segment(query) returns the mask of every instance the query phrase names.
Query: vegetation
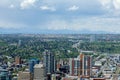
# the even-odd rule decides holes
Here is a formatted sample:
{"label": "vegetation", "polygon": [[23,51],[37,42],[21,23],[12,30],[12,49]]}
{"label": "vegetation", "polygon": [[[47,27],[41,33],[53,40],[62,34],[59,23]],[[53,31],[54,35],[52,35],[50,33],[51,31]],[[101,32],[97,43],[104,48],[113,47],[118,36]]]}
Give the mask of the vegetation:
{"label": "vegetation", "polygon": [[[75,57],[78,52],[76,48],[72,48],[72,46],[74,43],[70,41],[69,40],[64,38],[65,39],[59,39],[48,41],[50,39],[44,40],[43,40],[40,38],[23,37],[18,38],[12,37],[8,37],[6,38],[0,39],[6,42],[4,43],[2,43],[2,45],[4,46],[0,46],[0,54],[2,54],[14,57],[14,56],[18,55],[16,56],[21,56],[21,57],[26,59],[31,58],[42,58],[42,53],[43,53],[45,49],[49,50],[55,54],[57,58],[62,58]],[[21,40],[21,43],[19,43],[19,40]],[[3,44],[5,44],[6,43],[7,45],[3,45]]]}
{"label": "vegetation", "polygon": [[[112,53],[110,54],[115,53],[120,53],[120,43],[117,39],[117,41],[97,41],[91,42],[87,39],[86,38],[82,38],[83,39],[77,47],[77,48],[72,46],[80,41],[81,41],[80,38],[75,38],[59,37],[41,37],[31,36],[27,36],[7,35],[8,36],[4,36],[0,37],[0,55],[6,55],[14,57],[14,56],[18,55],[25,59],[34,58],[38,58],[42,59],[42,54],[45,50],[45,49],[49,50],[53,53],[55,54],[57,59],[60,58],[76,57],[80,52],[78,52],[78,49],[82,50],[93,51],[97,53]],[[93,55],[93,57],[98,56],[98,54],[97,55]],[[88,39],[88,34],[87,37]]]}
{"label": "vegetation", "polygon": [[93,43],[89,42],[84,42],[80,44],[79,48],[83,50],[87,50],[99,52],[104,53],[120,53],[120,42],[91,42]]}

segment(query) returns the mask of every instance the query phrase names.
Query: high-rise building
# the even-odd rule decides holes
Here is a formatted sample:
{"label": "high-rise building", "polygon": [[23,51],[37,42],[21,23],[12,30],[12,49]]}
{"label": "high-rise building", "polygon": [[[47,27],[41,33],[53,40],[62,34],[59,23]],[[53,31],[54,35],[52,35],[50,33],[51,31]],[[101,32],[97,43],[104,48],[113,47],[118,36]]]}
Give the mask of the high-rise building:
{"label": "high-rise building", "polygon": [[33,73],[34,71],[34,66],[35,64],[39,64],[39,60],[37,59],[31,59],[29,62],[29,69],[30,73]]}
{"label": "high-rise building", "polygon": [[56,64],[54,54],[49,51],[46,50],[43,54],[44,56],[44,61],[45,73],[45,77],[48,73],[49,74],[55,73],[54,72],[56,69]]}
{"label": "high-rise building", "polygon": [[17,65],[21,64],[22,60],[21,62],[21,57],[17,56],[15,58],[15,64]]}
{"label": "high-rise building", "polygon": [[76,58],[71,58],[69,62],[70,64],[70,75],[73,76],[78,76],[80,67],[80,59]]}
{"label": "high-rise building", "polygon": [[43,64],[36,64],[34,67],[34,80],[44,80],[44,69]]}
{"label": "high-rise building", "polygon": [[80,68],[80,72],[79,76],[85,77],[83,76],[87,77],[90,77],[91,75],[91,70],[92,66],[91,63],[92,65],[91,60],[92,59],[91,56],[81,54],[80,56],[81,60],[80,58],[80,63],[81,67]]}
{"label": "high-rise building", "polygon": [[30,76],[31,80],[33,80],[34,72],[34,68],[35,64],[39,64],[39,60],[37,59],[31,59],[29,62],[29,68]]}
{"label": "high-rise building", "polygon": [[70,75],[73,76],[86,77],[90,77],[91,75],[91,66],[92,68],[91,63],[91,56],[86,55],[82,54],[81,54],[76,58],[74,58],[70,59],[69,63],[70,61]]}

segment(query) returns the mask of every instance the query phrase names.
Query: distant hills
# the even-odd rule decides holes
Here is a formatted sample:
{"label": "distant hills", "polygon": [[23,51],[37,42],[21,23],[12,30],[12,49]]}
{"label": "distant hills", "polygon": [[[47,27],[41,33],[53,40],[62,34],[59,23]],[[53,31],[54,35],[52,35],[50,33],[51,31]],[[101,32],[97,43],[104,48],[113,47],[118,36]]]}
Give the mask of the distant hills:
{"label": "distant hills", "polygon": [[0,29],[0,34],[9,34],[20,33],[31,34],[35,34],[33,33],[38,34],[117,34],[115,33],[103,31],[97,31],[83,30],[76,30],[78,31],[72,30],[18,30],[4,29]]}

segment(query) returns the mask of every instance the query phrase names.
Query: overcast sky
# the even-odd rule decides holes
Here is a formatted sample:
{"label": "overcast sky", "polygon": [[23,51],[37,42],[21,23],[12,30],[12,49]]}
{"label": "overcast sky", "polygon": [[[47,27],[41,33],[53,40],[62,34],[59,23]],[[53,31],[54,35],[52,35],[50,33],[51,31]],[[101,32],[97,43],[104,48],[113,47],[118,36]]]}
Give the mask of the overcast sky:
{"label": "overcast sky", "polygon": [[67,30],[78,31],[85,30],[96,31],[100,31],[113,32],[120,33],[120,0],[0,0],[0,31],[4,30],[4,32],[10,31],[17,32],[33,32],[45,30],[49,31],[52,30]]}

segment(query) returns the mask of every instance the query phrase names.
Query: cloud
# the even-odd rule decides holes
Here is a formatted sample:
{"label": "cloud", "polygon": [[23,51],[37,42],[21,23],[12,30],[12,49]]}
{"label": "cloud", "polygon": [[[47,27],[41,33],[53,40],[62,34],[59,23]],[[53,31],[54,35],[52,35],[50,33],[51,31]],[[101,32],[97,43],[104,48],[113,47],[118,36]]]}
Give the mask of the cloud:
{"label": "cloud", "polygon": [[70,11],[75,11],[79,9],[79,7],[74,5],[71,7],[67,9]]}
{"label": "cloud", "polygon": [[120,16],[120,0],[99,0],[102,6],[100,7],[102,7],[105,12],[106,10],[105,15],[110,17],[111,16],[115,16],[120,17],[119,14]]}
{"label": "cloud", "polygon": [[[56,30],[60,30],[64,29],[69,30],[80,30],[84,29],[93,30],[98,31],[96,30],[107,31],[120,31],[119,25],[120,19],[120,0],[73,0],[50,0],[1,0],[0,5],[0,28],[8,28],[12,29],[17,28],[21,29],[23,27],[28,27],[25,29],[29,29],[33,30],[39,27],[40,28],[36,30],[48,29],[51,30],[53,29]],[[24,10],[20,10],[20,8],[22,9],[26,9]],[[15,9],[10,9],[10,8],[14,8]],[[50,11],[55,11],[53,12]],[[114,30],[113,28],[114,26]],[[29,10],[26,10],[27,9]],[[94,17],[96,18],[93,18]]]}
{"label": "cloud", "polygon": [[22,0],[0,0],[0,8],[9,8],[9,10],[12,6],[13,8],[13,4],[16,8],[16,6],[20,6],[19,5],[21,1]]}
{"label": "cloud", "polygon": [[55,11],[57,10],[53,7],[44,6],[40,6],[41,11],[42,10],[46,10]]}
{"label": "cloud", "polygon": [[112,10],[120,10],[120,0],[99,0],[102,5],[105,9]]}
{"label": "cloud", "polygon": [[11,4],[9,7],[11,8],[15,8],[15,5]]}
{"label": "cloud", "polygon": [[31,7],[35,6],[36,0],[23,0],[23,3],[22,1],[20,5],[21,9],[25,9],[30,7],[33,6]]}
{"label": "cloud", "polygon": [[120,10],[120,0],[113,0],[113,3],[116,10]]}
{"label": "cloud", "polygon": [[120,18],[116,18],[112,17],[114,18],[100,17],[88,17],[84,18],[78,17],[79,18],[74,18],[70,21],[65,19],[56,19],[52,20],[47,23],[44,24],[44,27],[49,30],[64,30],[79,31],[83,30],[98,31],[113,32],[117,32],[117,34],[120,30],[119,25],[120,25],[119,20],[120,22]]}

